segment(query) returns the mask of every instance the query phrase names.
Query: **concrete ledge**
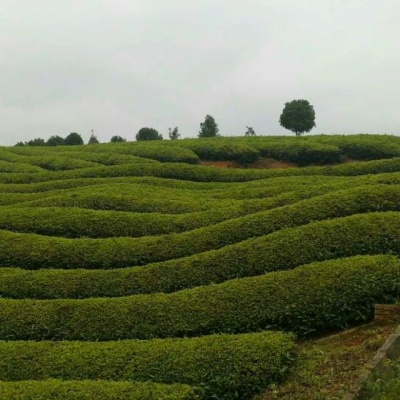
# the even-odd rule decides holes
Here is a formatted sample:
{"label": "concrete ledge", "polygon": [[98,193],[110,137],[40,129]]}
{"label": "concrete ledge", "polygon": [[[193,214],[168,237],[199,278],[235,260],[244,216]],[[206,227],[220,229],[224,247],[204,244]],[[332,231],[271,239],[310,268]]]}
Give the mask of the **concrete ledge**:
{"label": "concrete ledge", "polygon": [[362,392],[366,384],[373,379],[373,375],[377,373],[385,373],[389,367],[387,361],[390,360],[395,360],[400,358],[400,325],[396,330],[386,341],[383,346],[379,349],[371,363],[366,366],[366,369],[352,386],[342,400],[359,400],[362,394]]}

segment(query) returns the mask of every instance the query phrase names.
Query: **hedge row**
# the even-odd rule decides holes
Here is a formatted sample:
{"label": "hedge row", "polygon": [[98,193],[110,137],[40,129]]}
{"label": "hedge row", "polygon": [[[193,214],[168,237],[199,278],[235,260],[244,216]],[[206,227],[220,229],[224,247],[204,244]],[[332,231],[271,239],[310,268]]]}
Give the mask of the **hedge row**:
{"label": "hedge row", "polygon": [[259,151],[250,145],[243,143],[238,143],[229,139],[217,137],[218,138],[213,138],[198,140],[184,140],[174,144],[180,146],[178,147],[191,150],[202,160],[229,160],[236,161],[240,163],[252,163],[258,160],[260,156]]}
{"label": "hedge row", "polygon": [[148,164],[149,163],[158,163],[159,161],[153,159],[145,158],[140,157],[132,155],[115,153],[107,152],[101,153],[97,152],[77,151],[68,151],[64,152],[57,153],[58,156],[71,157],[77,159],[94,162],[108,166],[125,164],[140,163]]}
{"label": "hedge row", "polygon": [[316,142],[330,144],[338,147],[342,155],[353,159],[362,160],[371,160],[398,157],[400,156],[400,141],[398,137],[386,135],[378,135],[362,134],[360,135],[348,135],[320,136],[308,139]]}
{"label": "hedge row", "polygon": [[[53,270],[27,271],[15,268],[0,268],[0,293],[3,297],[26,298],[78,298],[107,296],[111,297],[132,294],[163,292],[172,292],[203,285],[222,282],[239,277],[248,277],[283,269],[291,269],[303,264],[356,255],[393,253],[400,254],[400,213],[387,212],[356,215],[329,221],[316,222],[308,225],[284,230],[267,236],[247,241],[220,249],[180,259],[151,264],[145,266],[113,270]],[[52,266],[71,268],[79,268],[80,255],[73,246],[66,250],[48,246],[47,251],[54,262],[56,254],[61,253],[60,260],[64,265],[56,262]],[[14,236],[9,236],[6,252],[9,257],[1,260],[1,265],[11,265],[18,263],[26,268],[31,266],[32,260],[24,264],[24,256],[23,247]],[[35,243],[24,241],[24,245],[31,257],[35,249],[42,263],[37,262],[37,266],[47,267],[52,265],[41,254],[42,248]],[[97,260],[102,260],[101,254],[96,254]],[[63,257],[68,257],[70,263],[63,261]],[[73,260],[69,253],[75,253]]]}
{"label": "hedge row", "polygon": [[0,299],[0,339],[15,340],[74,340],[97,341],[132,339],[144,339],[187,336],[197,336],[215,333],[232,333],[251,332],[273,328],[305,333],[344,327],[350,323],[364,321],[373,314],[373,304],[395,299],[400,296],[400,262],[396,257],[386,256],[370,257],[337,260],[303,267],[288,271],[274,272],[260,276],[229,281],[221,284],[195,288],[169,294],[140,295],[127,297],[79,300],[22,300]]}
{"label": "hedge row", "polygon": [[[15,207],[76,207],[99,210],[130,211],[130,212],[147,213],[180,214],[203,211],[220,207],[235,206],[239,206],[244,202],[241,200],[228,200],[206,199],[199,196],[198,198],[181,196],[177,193],[174,197],[162,195],[162,193],[157,194],[157,189],[154,194],[142,192],[122,194],[116,189],[114,193],[111,189],[102,191],[98,190],[71,193],[54,196],[33,194],[35,195],[31,197],[40,197],[33,201],[19,199]],[[7,200],[7,204],[11,204],[8,198],[19,197],[9,195],[3,202]],[[25,197],[30,197],[25,194]]]}
{"label": "hedge row", "polygon": [[[163,200],[155,201],[133,202],[127,195],[122,198],[103,194],[96,196],[95,187],[90,195],[76,195],[49,197],[29,202],[24,194],[22,203],[16,204],[18,196],[10,193],[3,197],[3,202],[10,204],[14,203],[14,207],[0,207],[0,228],[18,232],[30,232],[45,235],[74,238],[85,237],[99,238],[129,236],[134,237],[175,233],[179,233],[214,224],[233,218],[292,203],[327,191],[329,186],[314,187],[302,185],[295,193],[285,193],[264,199],[235,202],[224,200],[216,203],[211,197],[209,211],[196,211],[184,214],[159,214],[163,212],[190,211],[180,204],[178,208],[175,202],[171,206]],[[173,241],[182,248],[185,241],[192,238],[199,244],[193,251],[200,252],[215,247],[271,232],[269,215],[260,214],[230,221],[223,225],[213,226],[201,231],[191,233],[184,237],[174,236]],[[286,226],[288,219],[284,215],[285,210],[276,210],[275,219],[283,216],[286,222],[281,226]],[[269,190],[270,194],[284,192],[285,187],[279,186]],[[214,236],[214,242],[201,241],[201,235]],[[332,195],[325,200],[330,201],[338,202],[337,195]],[[381,194],[374,195],[377,188],[366,191],[379,199]],[[393,191],[397,194],[396,190],[383,188],[390,198]],[[257,188],[253,195],[258,192],[264,194],[268,189]],[[157,240],[162,247],[161,238],[153,239],[145,238],[146,242]],[[298,207],[304,207],[302,203],[293,211],[296,220]],[[195,209],[196,204],[190,203],[191,210]],[[317,200],[317,204],[324,203],[325,199]],[[165,242],[170,242],[170,237],[164,237]],[[127,209],[138,213],[123,212]],[[393,205],[388,205],[386,209],[393,209]],[[240,190],[235,196],[240,197]],[[157,211],[149,213],[149,209]],[[369,209],[375,209],[372,205]]]}
{"label": "hedge row", "polygon": [[239,182],[285,176],[320,175],[348,176],[363,175],[374,173],[383,173],[400,171],[400,157],[387,160],[368,161],[359,163],[351,163],[330,167],[311,167],[288,169],[234,169],[199,166],[179,163],[157,164],[130,164],[72,170],[67,171],[47,172],[32,174],[14,173],[0,175],[0,183],[26,183],[53,180],[81,178],[116,177],[123,176],[153,176],[163,178],[176,179],[203,182]]}
{"label": "hedge row", "polygon": [[41,168],[33,166],[28,164],[20,163],[16,163],[0,160],[0,173],[13,173],[17,172],[22,173],[30,173],[34,172],[35,173],[43,171]]}
{"label": "hedge row", "polygon": [[301,142],[295,141],[287,143],[281,141],[271,142],[255,141],[252,146],[259,150],[262,157],[266,157],[284,161],[296,163],[303,166],[316,163],[321,164],[331,164],[340,162],[340,152],[338,147],[331,145],[307,142]]}
{"label": "hedge row", "polygon": [[52,379],[40,381],[32,381],[0,382],[0,398],[10,400],[120,400],[147,400],[151,399],[158,400],[193,400],[200,399],[200,393],[195,389],[187,385],[175,384],[170,385],[148,382],[120,382],[93,380],[83,380],[67,381]]}
{"label": "hedge row", "polygon": [[99,166],[98,163],[77,159],[69,157],[55,156],[51,156],[37,155],[39,156],[25,157],[24,159],[24,163],[39,167],[46,170],[55,171],[71,170],[83,168],[94,168]]}
{"label": "hedge row", "polygon": [[55,379],[74,380],[96,379],[132,381],[150,381],[168,384],[179,383],[204,388],[204,399],[216,398],[223,399],[248,399],[272,383],[281,379],[290,364],[290,354],[294,349],[292,335],[275,332],[264,332],[256,334],[228,335],[217,335],[186,339],[168,339],[144,341],[88,342],[28,342],[12,341],[0,342],[0,380],[6,381]]}
{"label": "hedge row", "polygon": [[[67,239],[4,231],[0,231],[1,244],[0,265],[7,266],[17,266],[28,269],[49,268],[114,268],[145,264],[179,258],[220,248],[221,253],[236,253],[239,248],[252,248],[252,241],[242,242],[256,236],[262,236],[286,228],[306,224],[313,221],[344,216],[355,213],[390,210],[399,210],[400,205],[398,201],[400,190],[397,186],[386,186],[380,187],[372,186],[339,192],[300,202],[280,208],[225,221],[218,224],[174,235],[170,234],[152,237],[130,238],[82,239]],[[268,237],[262,238],[258,240],[268,240]]]}
{"label": "hedge row", "polygon": [[[95,147],[85,147],[81,149],[86,152],[112,153],[137,156],[143,158],[152,159],[163,162],[173,162],[195,164],[199,163],[199,158],[195,153],[188,149],[178,148],[174,146],[170,146],[168,142],[148,142],[144,143],[132,142],[127,142],[125,143],[115,143],[103,144]],[[54,151],[58,151],[57,147]],[[60,149],[60,151],[66,148]]]}
{"label": "hedge row", "polygon": [[71,207],[66,208],[56,207],[46,207],[42,208],[30,207],[22,208],[2,207],[0,211],[0,228],[16,232],[36,233],[43,235],[71,238],[80,238],[84,237],[97,238],[120,237],[135,237],[173,233],[178,233],[215,223],[240,215],[237,207],[232,210],[228,207],[220,210],[199,212],[184,214],[136,213],[131,212],[94,210]]}

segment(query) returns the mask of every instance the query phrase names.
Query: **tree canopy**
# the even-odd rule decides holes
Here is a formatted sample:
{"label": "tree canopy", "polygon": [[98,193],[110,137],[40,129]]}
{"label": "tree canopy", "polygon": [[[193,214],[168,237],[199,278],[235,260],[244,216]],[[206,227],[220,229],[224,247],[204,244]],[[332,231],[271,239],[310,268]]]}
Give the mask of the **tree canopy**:
{"label": "tree canopy", "polygon": [[162,140],[163,138],[161,134],[155,129],[153,128],[144,127],[140,129],[136,135],[136,141],[153,140]]}
{"label": "tree canopy", "polygon": [[179,139],[180,135],[178,129],[178,127],[173,128],[175,129],[169,128],[169,136],[170,140],[175,140]]}
{"label": "tree canopy", "polygon": [[95,144],[99,143],[99,139],[98,141],[97,136],[92,133],[88,141],[88,144]]}
{"label": "tree canopy", "polygon": [[247,126],[246,129],[247,129],[245,133],[245,136],[256,136],[256,134],[255,130],[251,127]]}
{"label": "tree canopy", "polygon": [[47,140],[46,145],[49,146],[53,146],[64,145],[65,143],[65,139],[58,135],[53,135]]}
{"label": "tree canopy", "polygon": [[110,141],[111,143],[122,142],[126,142],[126,139],[118,135],[113,135],[115,136],[112,136]]}
{"label": "tree canopy", "polygon": [[303,99],[293,100],[290,102],[285,103],[285,106],[280,117],[280,125],[285,128],[292,131],[298,136],[304,133],[309,131],[316,126],[315,121],[315,112],[314,108],[308,101]]}
{"label": "tree canopy", "polygon": [[205,120],[204,122],[200,123],[200,131],[198,136],[199,138],[212,137],[218,136],[218,134],[219,130],[218,125],[213,117],[209,115],[206,115]]}
{"label": "tree canopy", "polygon": [[64,144],[67,145],[83,145],[84,143],[83,139],[82,139],[81,135],[75,132],[73,132],[66,136],[66,137],[64,140]]}

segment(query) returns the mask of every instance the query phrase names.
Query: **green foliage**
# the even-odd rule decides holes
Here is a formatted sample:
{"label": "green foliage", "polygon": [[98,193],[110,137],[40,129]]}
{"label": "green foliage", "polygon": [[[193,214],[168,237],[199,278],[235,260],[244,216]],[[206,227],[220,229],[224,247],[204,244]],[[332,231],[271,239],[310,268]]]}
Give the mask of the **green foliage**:
{"label": "green foliage", "polygon": [[37,139],[33,139],[27,142],[25,142],[25,145],[30,146],[45,146],[46,144],[45,140],[41,138],[35,138]]}
{"label": "green foliage", "polygon": [[[319,219],[332,218],[356,213],[380,210],[398,210],[398,188],[386,188],[380,193],[366,189],[347,194],[348,203],[341,202],[340,196],[328,195],[324,198],[307,201],[284,208],[242,218],[236,221],[230,220],[216,225],[174,235],[138,238],[92,239],[77,239],[73,240],[38,236],[29,234],[20,234],[4,231],[0,232],[4,247],[0,255],[0,263],[5,266],[18,266],[29,269],[46,268],[116,268],[174,259],[223,247],[223,249],[197,256],[197,260],[201,259],[205,267],[210,263],[216,265],[224,258],[223,265],[228,258],[230,264],[225,268],[239,268],[245,269],[248,261],[252,266],[255,260],[259,260],[259,255],[252,254],[253,246],[260,242],[260,257],[264,250],[267,251],[268,243],[275,243],[275,237],[283,236],[291,244],[290,236],[296,231],[290,232],[281,229],[308,223]],[[382,224],[390,214],[394,221],[387,227],[396,231],[397,214],[389,212],[354,216],[362,226],[370,217],[372,225],[371,240],[376,229],[374,222],[382,219]],[[345,227],[347,219],[336,219],[332,221],[321,221],[322,231],[321,236],[341,221]],[[310,225],[299,227],[299,235],[303,230],[308,232]],[[92,201],[99,201],[99,195],[95,195]],[[282,230],[269,236],[262,236],[278,230]],[[105,195],[104,202],[110,199],[110,195]],[[317,229],[307,242],[318,233]],[[353,237],[345,238],[352,243]],[[277,256],[282,256],[277,247]],[[385,234],[383,229],[377,236]],[[297,256],[290,261],[296,263]],[[45,203],[50,204],[50,200],[46,198]],[[248,239],[255,236],[261,236],[255,239]],[[222,274],[223,267],[217,272]],[[365,239],[360,239],[359,246]],[[314,261],[307,258],[305,262]],[[263,265],[268,260],[264,258]],[[181,201],[181,208],[185,204]],[[128,196],[126,201],[131,202]],[[178,261],[173,262],[179,266]]]}
{"label": "green foliage", "polygon": [[271,143],[255,140],[252,145],[255,149],[259,150],[261,156],[289,162],[297,163],[302,166],[313,164],[331,164],[341,162],[341,154],[339,148],[333,145],[316,143],[306,141],[288,142],[269,142]]}
{"label": "green foliage", "polygon": [[97,144],[99,143],[99,139],[98,141],[97,136],[92,133],[89,139],[88,144]]}
{"label": "green foliage", "polygon": [[178,127],[173,128],[175,129],[169,128],[169,136],[170,140],[176,140],[180,138],[180,136],[179,132]]}
{"label": "green foliage", "polygon": [[[12,300],[0,299],[0,338],[18,340],[86,340],[95,341],[198,336],[216,333],[231,333],[252,332],[268,329],[284,329],[304,335],[316,331],[320,332],[331,329],[344,328],[353,323],[366,321],[372,317],[374,303],[391,302],[400,296],[400,261],[394,256],[361,256],[318,263],[288,271],[274,272],[259,276],[228,281],[219,285],[212,285],[166,294],[139,295],[130,297],[76,300]],[[18,319],[9,317],[18,314]]]}
{"label": "green foliage", "polygon": [[163,139],[162,135],[155,129],[153,128],[144,127],[140,129],[136,135],[136,140],[139,141],[159,140]]}
{"label": "green foliage", "polygon": [[206,115],[204,122],[200,123],[200,131],[198,135],[199,138],[213,137],[218,136],[218,134],[219,130],[218,125],[213,117],[209,115]]}
{"label": "green foliage", "polygon": [[58,146],[63,145],[65,144],[65,140],[61,136],[55,135],[53,135],[47,140],[46,145],[49,146]]}
{"label": "green foliage", "polygon": [[51,378],[69,380],[102,379],[120,381],[150,381],[168,384],[179,383],[204,388],[204,399],[216,398],[223,399],[249,399],[273,382],[280,381],[291,362],[289,355],[294,350],[294,343],[291,335],[276,332],[266,332],[256,334],[206,336],[192,339],[169,339],[145,341],[87,342],[14,342],[10,341],[0,342],[0,381],[15,381],[31,379],[40,380]]}
{"label": "green foliage", "polygon": [[244,143],[229,142],[224,138],[203,139],[200,141],[192,141],[185,143],[185,147],[189,148],[195,153],[196,153],[201,160],[211,160],[215,161],[222,160],[229,160],[236,161],[240,163],[251,163],[257,161],[259,158],[259,152],[254,148]]}
{"label": "green foliage", "polygon": [[293,100],[290,102],[285,103],[285,106],[280,117],[280,125],[286,129],[290,130],[296,134],[297,137],[304,133],[309,131],[316,126],[315,123],[315,114],[314,107],[306,100],[300,99],[302,100]]}
{"label": "green foliage", "polygon": [[245,136],[248,137],[257,136],[256,133],[252,127],[247,126],[246,129]]}
{"label": "green foliage", "polygon": [[117,143],[126,142],[126,139],[118,135],[115,135],[111,137],[110,142],[113,143]]}
{"label": "green foliage", "polygon": [[176,384],[170,385],[148,382],[135,382],[96,380],[65,380],[47,379],[49,380],[33,381],[0,382],[0,396],[2,399],[15,400],[41,400],[45,399],[60,400],[145,400],[153,399],[164,400],[193,400],[200,399],[198,390],[186,385],[182,385]]}
{"label": "green foliage", "polygon": [[78,133],[74,132],[71,133],[65,137],[64,142],[65,145],[83,145],[84,143],[82,137]]}

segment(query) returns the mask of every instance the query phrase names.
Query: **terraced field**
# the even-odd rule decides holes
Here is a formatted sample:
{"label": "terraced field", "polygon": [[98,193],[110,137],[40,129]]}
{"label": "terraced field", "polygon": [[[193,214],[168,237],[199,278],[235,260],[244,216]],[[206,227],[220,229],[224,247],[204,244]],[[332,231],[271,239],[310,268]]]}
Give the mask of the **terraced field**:
{"label": "terraced field", "polygon": [[[176,142],[105,144],[80,146],[0,148],[0,399],[250,399],[287,377],[296,354],[297,338],[333,332],[370,319],[375,302],[394,302],[400,295],[400,138],[390,136],[361,135],[296,138],[217,138],[213,140],[181,140]],[[298,168],[276,169],[252,168],[264,157],[297,164]],[[230,160],[244,164],[241,169],[198,166],[201,160]]]}

